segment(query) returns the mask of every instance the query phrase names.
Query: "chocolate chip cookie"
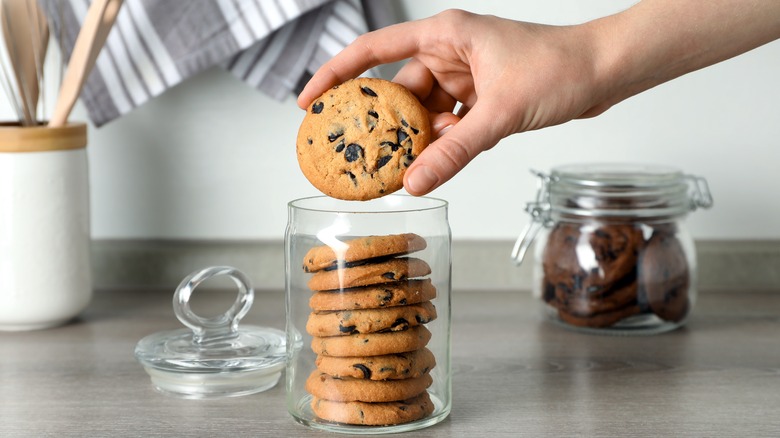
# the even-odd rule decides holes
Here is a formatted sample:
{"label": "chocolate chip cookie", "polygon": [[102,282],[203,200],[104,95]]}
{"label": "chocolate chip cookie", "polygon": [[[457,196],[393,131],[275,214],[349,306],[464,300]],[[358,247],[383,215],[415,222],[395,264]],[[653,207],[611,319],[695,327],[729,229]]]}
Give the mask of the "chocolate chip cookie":
{"label": "chocolate chip cookie", "polygon": [[326,91],[310,105],[299,129],[296,144],[298,161],[303,174],[315,187],[328,196],[348,200],[368,200],[398,191],[403,186],[403,176],[407,168],[429,143],[431,129],[427,111],[414,95],[401,85],[381,79],[367,78],[349,80]]}
{"label": "chocolate chip cookie", "polygon": [[400,380],[374,380],[358,379],[347,377],[337,378],[316,370],[307,378],[305,389],[314,396],[321,399],[336,401],[389,402],[409,399],[422,393],[432,384],[432,378],[428,373],[419,377]]}
{"label": "chocolate chip cookie", "polygon": [[313,293],[308,303],[314,312],[328,311],[385,308],[419,303],[432,300],[436,297],[436,289],[429,278],[425,278],[375,285],[331,291],[322,291]]}
{"label": "chocolate chip cookie", "polygon": [[355,334],[347,336],[313,337],[311,347],[316,355],[341,357],[348,356],[373,356],[407,352],[417,350],[426,346],[430,340],[432,334],[423,324],[400,332],[394,332],[359,334]]}
{"label": "chocolate chip cookie", "polygon": [[306,327],[307,332],[313,336],[335,336],[361,333],[392,332],[402,331],[412,327],[427,323],[437,318],[436,307],[429,301],[424,303],[378,309],[348,310],[339,311],[311,312]]}
{"label": "chocolate chip cookie", "polygon": [[336,290],[378,284],[396,282],[412,278],[424,276],[431,273],[431,268],[424,260],[411,257],[399,257],[376,263],[364,264],[343,269],[316,272],[309,281],[308,287],[314,291]]}
{"label": "chocolate chip cookie", "polygon": [[314,413],[323,420],[347,424],[370,426],[390,426],[414,421],[430,415],[434,411],[434,406],[426,390],[419,395],[410,399],[399,401],[374,403],[358,402],[340,402],[321,399],[316,397],[312,398],[311,406]]}
{"label": "chocolate chip cookie", "polygon": [[379,402],[388,402],[409,399],[422,393],[433,381],[429,373],[418,377],[400,380],[376,380],[356,379],[349,377],[337,378],[314,369],[306,382],[306,390],[314,396],[321,399],[337,401],[358,401],[374,403]]}
{"label": "chocolate chip cookie", "polygon": [[315,363],[319,370],[335,377],[343,377],[360,378],[374,380],[393,380],[419,377],[429,372],[436,364],[434,355],[427,347],[412,352],[368,357],[342,357],[318,356]]}
{"label": "chocolate chip cookie", "polygon": [[334,269],[339,267],[337,263],[349,264],[361,261],[383,257],[404,255],[425,249],[427,245],[425,239],[414,233],[393,234],[395,235],[368,236],[344,240],[338,249],[328,245],[317,246],[309,250],[305,256],[303,268],[305,272],[314,272],[325,269]]}

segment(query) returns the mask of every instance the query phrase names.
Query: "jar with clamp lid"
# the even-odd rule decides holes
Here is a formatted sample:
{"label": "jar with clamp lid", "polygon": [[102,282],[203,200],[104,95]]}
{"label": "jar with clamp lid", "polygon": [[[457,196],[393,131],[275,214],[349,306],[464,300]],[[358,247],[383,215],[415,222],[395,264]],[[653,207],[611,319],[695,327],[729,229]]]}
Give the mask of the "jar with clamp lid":
{"label": "jar with clamp lid", "polygon": [[554,167],[549,174],[533,172],[540,180],[536,200],[527,204],[526,210],[531,216],[531,221],[519,238],[511,256],[519,265],[534,241],[533,294],[542,304],[545,316],[552,321],[577,331],[612,334],[654,334],[672,330],[683,325],[692,311],[697,295],[696,279],[697,265],[694,243],[684,222],[688,214],[698,208],[710,208],[712,199],[705,179],[670,167],[632,164],[577,164]]}

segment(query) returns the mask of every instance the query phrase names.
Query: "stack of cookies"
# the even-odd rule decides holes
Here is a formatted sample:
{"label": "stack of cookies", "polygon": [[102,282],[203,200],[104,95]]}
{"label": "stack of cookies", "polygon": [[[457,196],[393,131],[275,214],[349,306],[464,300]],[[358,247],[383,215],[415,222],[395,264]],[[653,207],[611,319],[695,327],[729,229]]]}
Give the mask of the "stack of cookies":
{"label": "stack of cookies", "polygon": [[311,347],[317,355],[316,368],[306,381],[306,390],[313,396],[311,405],[314,413],[323,420],[341,423],[372,426],[401,424],[422,418],[432,413],[433,406],[426,389],[433,383],[429,372],[435,365],[434,355],[426,346],[432,334],[424,325],[437,317],[436,310],[431,301],[436,295],[436,290],[427,276],[432,271],[426,262],[407,255],[426,248],[426,241],[415,233],[361,237],[347,241],[337,252],[328,245],[312,248],[304,258],[303,270],[313,274],[308,284],[313,293],[309,303],[312,310],[305,330],[313,337]]}
{"label": "stack of cookies", "polygon": [[560,222],[550,232],[543,256],[544,286],[542,299],[555,308],[561,320],[570,325],[597,328],[611,327],[632,316],[653,314],[665,321],[680,322],[688,315],[690,304],[688,289],[691,275],[682,244],[676,236],[676,228],[671,224],[655,224],[648,240],[644,236],[643,228],[640,224],[624,223],[585,224]]}

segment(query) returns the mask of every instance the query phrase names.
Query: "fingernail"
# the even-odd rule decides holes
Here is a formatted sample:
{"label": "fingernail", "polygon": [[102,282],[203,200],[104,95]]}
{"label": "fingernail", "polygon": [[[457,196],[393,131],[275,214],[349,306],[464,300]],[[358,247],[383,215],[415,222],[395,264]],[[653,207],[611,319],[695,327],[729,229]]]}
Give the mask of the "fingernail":
{"label": "fingernail", "polygon": [[434,128],[434,131],[438,137],[442,136],[454,126],[453,124],[447,124],[447,125],[440,129],[438,129]]}
{"label": "fingernail", "polygon": [[413,194],[424,194],[431,190],[438,182],[438,177],[432,170],[425,166],[421,165],[414,169],[412,173],[408,176],[407,182],[409,191]]}

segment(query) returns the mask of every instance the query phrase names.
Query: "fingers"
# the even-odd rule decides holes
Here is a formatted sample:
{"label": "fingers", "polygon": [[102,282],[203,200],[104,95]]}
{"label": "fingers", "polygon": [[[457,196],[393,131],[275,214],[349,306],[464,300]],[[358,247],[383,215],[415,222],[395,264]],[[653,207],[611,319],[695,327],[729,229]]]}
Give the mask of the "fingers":
{"label": "fingers", "polygon": [[423,105],[430,111],[436,113],[452,113],[457,102],[455,98],[445,91],[438,85],[435,85],[426,99],[422,101]]}
{"label": "fingers", "polygon": [[435,84],[435,79],[432,73],[423,63],[412,57],[398,72],[392,80],[408,88],[421,102],[428,98]]}
{"label": "fingers", "polygon": [[449,112],[442,113],[430,113],[430,117],[432,132],[432,139],[435,140],[443,135],[456,124],[460,121],[460,118],[454,114]]}
{"label": "fingers", "polygon": [[430,112],[437,113],[451,113],[456,103],[456,99],[440,87],[431,71],[420,61],[416,58],[413,58],[402,67],[393,79],[394,82],[403,85],[413,93]]}
{"label": "fingers", "polygon": [[[488,111],[479,111],[479,103],[470,110],[468,115],[450,127],[444,126],[442,135],[428,146],[417,158],[408,169],[404,177],[404,185],[408,193],[417,196],[425,195],[453,177],[480,153],[493,147],[503,136],[503,130],[500,122],[495,120],[495,115]],[[441,122],[446,120],[442,114],[439,119],[434,118],[434,122]],[[456,121],[457,116],[450,114],[449,121]]]}
{"label": "fingers", "polygon": [[[343,50],[320,67],[301,92],[298,98],[298,104],[301,108],[305,108],[316,98],[328,89],[347,80],[358,76],[367,70],[381,64],[396,62],[412,57],[418,51],[418,36],[425,34],[420,30],[426,20],[420,20],[401,23],[361,35],[352,43]],[[386,44],[391,40],[393,44]]]}

